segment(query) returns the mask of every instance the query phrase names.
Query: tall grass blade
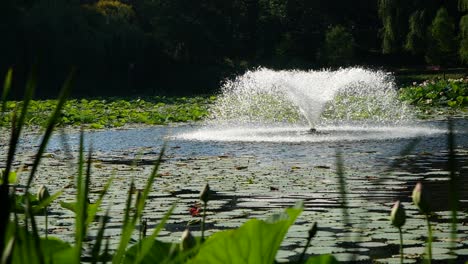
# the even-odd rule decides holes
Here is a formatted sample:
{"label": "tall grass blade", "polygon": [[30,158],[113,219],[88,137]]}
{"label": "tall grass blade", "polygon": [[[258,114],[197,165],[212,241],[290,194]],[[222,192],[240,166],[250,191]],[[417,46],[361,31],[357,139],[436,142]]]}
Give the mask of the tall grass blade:
{"label": "tall grass blade", "polygon": [[[4,172],[4,176],[2,184],[0,186],[0,200],[3,204],[2,206],[2,210],[0,210],[0,248],[2,251],[2,256],[4,247],[5,249],[6,232],[8,228],[11,209],[11,200],[9,194],[9,188],[8,175],[10,174],[19,139],[24,123],[29,103],[32,99],[36,83],[36,78],[35,68],[34,66],[27,81],[26,88],[23,103],[23,107],[20,116],[18,120],[16,118],[16,109],[13,115],[11,134],[8,151],[6,164]],[[26,224],[27,227],[27,221]]]}
{"label": "tall grass blade", "polygon": [[142,243],[139,253],[138,252],[136,263],[141,263],[146,255],[148,254],[151,249],[153,242],[156,238],[159,233],[164,227],[166,223],[169,219],[173,212],[176,206],[175,202],[165,214],[161,221],[152,233],[148,238],[148,239],[143,240]]}
{"label": "tall grass blade", "polygon": [[42,211],[48,206],[49,206],[51,202],[57,199],[63,192],[63,190],[61,190],[40,201],[38,205],[37,205],[33,208],[32,213],[35,214]]}
{"label": "tall grass blade", "polygon": [[[337,150],[336,155],[336,167],[337,169],[336,173],[338,177],[339,184],[340,200],[340,206],[342,209],[342,217],[345,228],[350,228],[351,226],[349,219],[349,216],[347,200],[346,181],[344,171],[344,166],[343,159],[341,151]],[[356,261],[355,260],[356,255],[353,254],[350,260],[352,262]],[[346,230],[345,231],[347,234]]]}
{"label": "tall grass blade", "polygon": [[[455,136],[453,130],[453,124],[452,119],[449,119],[448,124],[448,134],[447,138],[448,142],[448,168],[447,168],[450,173],[449,186],[449,194],[451,214],[451,238],[450,253],[454,254],[453,250],[454,250],[456,246],[457,232],[457,221],[458,216],[457,214],[459,206],[458,201],[459,201],[458,188],[458,178],[457,173],[458,167],[456,157],[455,147],[456,145],[455,140]],[[450,261],[453,262],[453,259]]]}
{"label": "tall grass blade", "polygon": [[28,203],[28,198],[26,198],[26,206],[25,210],[26,216],[31,222],[32,240],[33,246],[27,249],[30,250],[35,251],[36,255],[36,259],[38,263],[43,264],[45,263],[45,259],[43,253],[43,247],[41,246],[39,233],[37,229],[37,226],[34,215],[31,212],[30,206]]}
{"label": "tall grass blade", "polygon": [[[1,101],[0,101],[2,105],[1,110],[1,115],[0,117],[3,118],[4,113],[6,112],[7,102],[7,98],[11,89],[12,77],[13,73],[13,69],[11,68],[10,68],[7,73],[4,81],[3,92],[2,91]],[[0,126],[4,125],[3,124],[3,120],[4,119],[0,119]]]}
{"label": "tall grass blade", "polygon": [[[66,101],[71,89],[71,82],[73,74],[70,74],[63,86],[59,97],[57,105],[53,113],[50,117],[41,143],[35,157],[27,182],[25,189],[25,194],[29,193],[29,190],[31,185],[40,163],[42,156],[45,151],[48,142],[51,136],[53,131],[61,112],[62,108]],[[32,207],[28,195],[26,195],[25,204],[25,211],[27,218],[31,221],[31,225],[33,240],[35,244],[35,250],[37,250],[37,254],[39,263],[43,263],[44,259],[42,253],[40,242],[40,238],[35,221],[34,215],[32,212]],[[23,109],[24,113],[28,110],[23,108]],[[23,117],[23,111],[21,118]]]}
{"label": "tall grass blade", "polygon": [[91,156],[91,149],[89,150],[86,174],[83,174],[84,160],[84,133],[82,129],[80,135],[78,168],[77,183],[77,203],[75,233],[76,260],[79,261],[81,257],[82,246],[87,230],[87,222],[88,202],[88,198],[90,178]]}
{"label": "tall grass blade", "polygon": [[71,91],[73,75],[73,71],[68,77],[62,87],[58,100],[57,106],[52,114],[49,118],[43,137],[35,158],[27,183],[26,188],[26,192],[28,191],[33,180],[36,172],[40,163],[40,161],[46,149],[47,144],[58,121],[60,117],[63,107]]}
{"label": "tall grass blade", "polygon": [[88,210],[89,216],[88,214],[87,222],[88,226],[94,220],[97,213],[105,195],[106,195],[113,181],[114,177],[111,177],[107,182],[104,187],[98,198],[94,203],[94,208],[96,208],[96,210]]}
{"label": "tall grass blade", "polygon": [[117,251],[112,260],[112,263],[121,263],[123,259],[124,253],[130,240],[133,229],[131,226],[131,221],[133,221],[130,216],[130,213],[132,201],[132,192],[134,188],[134,178],[132,178],[130,186],[130,188],[128,192],[125,211],[124,215],[124,219],[122,228],[122,232],[119,244]]}
{"label": "tall grass blade", "polygon": [[109,212],[109,208],[106,212],[105,216],[101,217],[100,219],[99,228],[95,243],[94,243],[91,254],[91,262],[92,264],[96,264],[97,263],[99,259],[99,255],[101,248],[103,240],[105,230],[106,226],[106,219],[108,218]]}
{"label": "tall grass blade", "polygon": [[[418,137],[413,139],[401,150],[397,156],[401,158],[394,159],[387,167],[382,173],[382,176],[387,175],[388,175],[394,171],[404,160],[402,158],[406,156],[408,155],[414,150],[421,140],[422,139]],[[382,183],[386,179],[383,177],[381,177],[374,182],[378,184]]]}
{"label": "tall grass blade", "polygon": [[[113,259],[114,264],[122,262],[124,256],[125,250],[130,240],[132,233],[135,228],[137,221],[141,218],[144,208],[146,201],[151,190],[159,168],[165,149],[164,145],[155,163],[154,167],[141,196],[137,205],[136,211],[130,219],[129,214],[131,203],[132,188],[130,189],[127,201],[127,205],[121,239],[118,249]],[[134,186],[133,178],[132,180],[132,186]]]}
{"label": "tall grass blade", "polygon": [[145,187],[138,205],[136,213],[137,213],[137,217],[139,218],[143,212],[144,207],[147,199],[152,187],[158,171],[165,151],[165,146],[163,146],[157,159],[155,163],[154,167]]}
{"label": "tall grass blade", "polygon": [[344,168],[342,155],[341,151],[337,151],[336,154],[336,166],[337,170],[336,173],[338,177],[339,184],[340,200],[340,205],[342,209],[342,212],[343,222],[345,226],[349,226],[349,218],[347,206],[346,182],[344,172]]}

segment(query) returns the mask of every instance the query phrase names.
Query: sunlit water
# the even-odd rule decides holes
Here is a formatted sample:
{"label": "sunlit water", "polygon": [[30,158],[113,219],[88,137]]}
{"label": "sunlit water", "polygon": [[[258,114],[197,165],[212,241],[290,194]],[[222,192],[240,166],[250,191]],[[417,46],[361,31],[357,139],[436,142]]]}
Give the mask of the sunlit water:
{"label": "sunlit water", "polygon": [[225,127],[204,127],[194,131],[180,133],[173,138],[183,140],[213,141],[250,142],[281,142],[285,143],[314,142],[355,142],[363,140],[386,140],[404,138],[410,138],[426,136],[430,136],[436,134],[445,133],[444,129],[425,126],[418,126],[414,127],[406,126],[359,126],[344,125],[340,126],[316,126],[316,132],[309,132],[310,127],[300,126],[289,127],[275,126],[250,127],[244,126],[227,128]]}
{"label": "sunlit water", "polygon": [[[289,70],[277,71],[260,68],[226,82],[223,86],[216,102],[211,108],[209,117],[200,129],[175,135],[174,139],[202,141],[259,142],[329,142],[371,140],[383,140],[424,136],[441,133],[445,130],[416,125],[411,107],[399,101],[393,76],[386,72],[369,70],[361,68],[348,68],[335,71],[307,71]],[[315,129],[316,133],[308,133],[311,128]]]}

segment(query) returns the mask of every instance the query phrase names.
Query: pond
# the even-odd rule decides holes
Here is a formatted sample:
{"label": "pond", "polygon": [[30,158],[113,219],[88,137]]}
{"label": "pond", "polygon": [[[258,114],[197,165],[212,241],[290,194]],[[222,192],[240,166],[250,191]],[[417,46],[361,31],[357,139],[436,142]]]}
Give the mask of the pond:
{"label": "pond", "polygon": [[[410,107],[398,101],[391,76],[387,73],[356,68],[334,71],[274,71],[266,69],[257,69],[226,83],[212,108],[210,118],[200,123],[85,132],[85,147],[92,150],[91,201],[96,198],[109,178],[114,177],[113,185],[103,207],[109,209],[109,220],[106,235],[114,249],[118,242],[128,190],[133,177],[137,186],[132,192],[142,188],[163,145],[166,144],[165,156],[144,214],[150,229],[154,228],[172,204],[178,204],[159,239],[166,241],[178,241],[186,225],[198,236],[201,217],[193,212],[199,208],[199,192],[207,182],[215,192],[208,206],[207,226],[209,235],[220,230],[237,227],[250,218],[262,219],[299,201],[304,201],[305,210],[289,231],[277,256],[278,261],[296,260],[306,242],[307,232],[314,222],[318,223],[318,232],[307,252],[311,254],[331,253],[340,261],[399,263],[399,231],[390,225],[389,214],[394,201],[400,200],[406,208],[408,217],[404,227],[405,263],[419,262],[425,250],[426,229],[424,218],[411,201],[411,192],[417,182],[422,182],[431,194],[431,207],[436,213],[430,217],[434,224],[433,259],[442,263],[454,258],[459,264],[468,259],[468,177],[468,118],[454,118],[452,124],[456,142],[458,181],[457,185],[460,202],[456,240],[452,242],[450,230],[451,215],[449,211],[448,128],[447,119],[424,121],[415,120]],[[52,137],[36,182],[37,186],[44,184],[55,190],[65,188],[61,200],[72,200],[75,194],[74,177],[79,133],[69,131]],[[72,241],[74,214],[54,203],[52,210],[50,229],[53,234]],[[18,163],[29,165],[38,139],[31,136],[24,138]],[[341,184],[338,176],[337,157],[342,157],[345,183],[345,198],[340,190]],[[97,225],[93,225],[89,239],[95,238]]]}
{"label": "pond", "polygon": [[[415,184],[420,181],[431,190],[433,201],[431,205],[437,212],[433,218],[435,231],[434,258],[444,260],[455,257],[449,254],[450,215],[448,211],[447,130],[447,120],[419,122],[408,132],[401,129],[388,129],[380,131],[365,131],[361,128],[336,131],[329,130],[319,134],[308,134],[304,128],[272,131],[284,141],[259,140],[272,137],[263,129],[257,130],[256,140],[222,140],[216,137],[217,131],[208,133],[215,138],[199,137],[201,131],[208,131],[204,125],[188,125],[85,132],[86,144],[93,145],[95,165],[93,172],[97,190],[111,174],[115,174],[118,179],[110,196],[112,201],[109,237],[117,235],[130,177],[136,177],[138,186],[142,186],[154,159],[165,141],[167,146],[163,165],[145,217],[154,226],[172,202],[177,201],[178,206],[160,239],[177,242],[186,225],[192,224],[191,229],[197,234],[199,217],[190,215],[189,209],[197,205],[198,194],[205,182],[209,182],[216,194],[215,199],[209,206],[208,227],[209,232],[240,226],[249,218],[263,218],[299,201],[305,201],[305,211],[291,229],[277,258],[281,260],[294,259],[301,251],[306,239],[308,229],[314,221],[318,222],[319,231],[308,251],[309,254],[333,253],[340,261],[353,260],[367,262],[377,260],[383,263],[392,263],[398,260],[398,230],[391,226],[388,219],[390,209],[394,201],[401,200],[406,207],[409,218],[404,228],[405,250],[409,262],[414,261],[424,252],[425,222],[411,202],[411,191]],[[461,175],[459,189],[461,204],[459,219],[466,219],[468,206],[468,184],[466,176],[468,165],[468,119],[454,119],[453,123]],[[335,173],[337,151],[342,152],[347,186],[347,204],[350,226],[343,226],[341,202],[338,179]],[[458,240],[454,245],[459,261],[468,258],[467,252],[468,226],[462,220],[458,226]],[[64,136],[57,135],[50,141],[49,152],[55,154],[46,164],[53,164],[55,160],[65,160],[66,153],[63,146]],[[65,216],[61,211],[53,225],[58,230],[68,229],[72,220],[71,215]],[[79,133],[70,133],[65,136],[67,144],[75,151],[78,144]],[[414,148],[404,156],[399,155],[408,145],[418,141]],[[55,175],[66,169],[59,164],[55,164]],[[296,136],[303,139],[296,142],[292,139]],[[342,135],[342,140],[337,139],[334,134]],[[62,236],[68,232],[55,231]],[[132,166],[133,159],[138,166]]]}

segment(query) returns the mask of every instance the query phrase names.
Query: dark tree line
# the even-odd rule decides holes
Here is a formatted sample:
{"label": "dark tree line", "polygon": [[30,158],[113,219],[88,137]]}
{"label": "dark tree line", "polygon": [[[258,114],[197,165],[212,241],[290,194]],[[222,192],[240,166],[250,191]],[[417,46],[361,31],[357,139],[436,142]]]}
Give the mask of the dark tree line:
{"label": "dark tree line", "polygon": [[215,90],[222,79],[259,65],[277,68],[313,68],[355,65],[437,65],[450,66],[468,63],[468,0],[307,0],[73,0],[3,0],[0,7],[0,48],[3,53],[0,62],[0,73],[12,66],[17,74],[16,87],[20,88],[33,64],[38,66],[39,95],[46,96],[55,95],[62,81],[73,66],[77,68],[75,95],[87,96],[97,95],[180,94],[209,93]]}

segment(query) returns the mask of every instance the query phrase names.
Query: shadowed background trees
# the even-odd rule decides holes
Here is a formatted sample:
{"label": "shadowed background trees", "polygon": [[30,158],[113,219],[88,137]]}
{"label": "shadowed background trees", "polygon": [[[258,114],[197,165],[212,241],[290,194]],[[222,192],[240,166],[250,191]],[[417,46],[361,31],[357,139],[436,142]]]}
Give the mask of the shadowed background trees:
{"label": "shadowed background trees", "polygon": [[[311,1],[297,0],[67,0],[3,0],[0,9],[0,47],[3,52],[0,62],[0,72],[6,72],[7,67],[13,67],[17,76],[15,86],[21,87],[32,65],[38,65],[38,95],[44,97],[55,95],[60,83],[73,66],[77,68],[75,96],[160,94],[177,95],[211,93],[217,90],[222,79],[260,65],[275,68],[300,68],[304,69],[353,65],[386,66],[390,67],[436,65],[444,67],[468,64],[468,1],[418,0],[315,0]],[[16,88],[18,97],[21,91]]]}

